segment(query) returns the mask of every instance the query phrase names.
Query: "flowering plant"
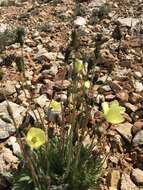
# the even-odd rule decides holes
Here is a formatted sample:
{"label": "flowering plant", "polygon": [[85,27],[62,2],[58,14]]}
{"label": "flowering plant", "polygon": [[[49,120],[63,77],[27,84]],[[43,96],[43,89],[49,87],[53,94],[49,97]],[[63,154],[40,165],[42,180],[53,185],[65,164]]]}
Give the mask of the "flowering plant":
{"label": "flowering plant", "polygon": [[44,144],[45,144],[46,140],[45,133],[42,129],[38,128],[36,128],[32,127],[28,132],[26,138],[27,144],[29,145],[31,149],[38,148]]}

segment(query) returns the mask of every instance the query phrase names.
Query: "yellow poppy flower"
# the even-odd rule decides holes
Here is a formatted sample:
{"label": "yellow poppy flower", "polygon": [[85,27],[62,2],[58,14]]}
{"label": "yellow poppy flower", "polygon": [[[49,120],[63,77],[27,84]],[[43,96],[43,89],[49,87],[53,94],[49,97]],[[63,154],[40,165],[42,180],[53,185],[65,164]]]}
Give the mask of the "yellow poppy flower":
{"label": "yellow poppy flower", "polygon": [[61,109],[61,103],[54,100],[52,100],[50,104],[50,108],[54,110],[55,111],[59,111],[57,112],[61,111],[62,107]]}
{"label": "yellow poppy flower", "polygon": [[118,101],[116,99],[115,101],[111,102],[110,107],[107,102],[102,103],[103,112],[105,117],[107,121],[113,124],[118,124],[123,122],[124,120],[124,118],[122,114],[125,112],[125,108],[120,106],[119,105]]}
{"label": "yellow poppy flower", "polygon": [[46,140],[45,132],[41,129],[40,128],[36,128],[32,127],[32,129],[31,127],[27,134],[26,139],[27,144],[29,145],[31,149],[35,149],[34,148],[36,149],[40,147],[41,145],[45,144]]}
{"label": "yellow poppy flower", "polygon": [[84,66],[83,62],[81,60],[77,59],[76,59],[74,63],[74,69],[75,73],[79,73],[82,69],[83,71]]}

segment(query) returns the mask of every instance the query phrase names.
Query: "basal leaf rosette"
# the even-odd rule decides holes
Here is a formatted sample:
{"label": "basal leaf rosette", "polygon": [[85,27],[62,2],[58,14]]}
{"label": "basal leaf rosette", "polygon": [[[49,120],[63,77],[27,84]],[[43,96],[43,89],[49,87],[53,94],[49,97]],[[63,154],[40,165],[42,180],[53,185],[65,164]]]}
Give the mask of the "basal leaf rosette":
{"label": "basal leaf rosette", "polygon": [[123,113],[125,112],[125,108],[120,106],[117,100],[113,101],[110,103],[110,105],[106,102],[102,103],[102,105],[103,113],[105,117],[108,122],[114,124],[118,124],[124,122],[125,118],[124,120]]}
{"label": "basal leaf rosette", "polygon": [[31,149],[36,149],[43,145],[44,143],[45,145],[46,140],[46,136],[44,131],[42,129],[33,127],[31,128],[30,128],[27,134],[26,139],[27,144],[29,145]]}

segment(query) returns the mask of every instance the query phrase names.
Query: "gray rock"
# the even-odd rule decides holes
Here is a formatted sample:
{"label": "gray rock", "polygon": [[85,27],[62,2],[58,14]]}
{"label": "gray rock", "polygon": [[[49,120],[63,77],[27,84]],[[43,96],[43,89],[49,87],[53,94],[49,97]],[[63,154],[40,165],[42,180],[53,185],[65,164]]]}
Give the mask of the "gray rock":
{"label": "gray rock", "polygon": [[138,185],[143,185],[143,171],[138,168],[136,168],[132,170],[132,175],[131,173],[132,179],[134,182],[135,183]]}
{"label": "gray rock", "polygon": [[51,60],[55,60],[57,55],[57,53],[53,52],[49,52],[44,48],[40,45],[39,47],[38,45],[38,52],[35,56],[34,58],[39,60],[44,59],[51,61]]}
{"label": "gray rock", "polygon": [[0,6],[5,6],[14,5],[14,2],[16,1],[12,0],[13,1],[7,0],[0,0]]}
{"label": "gray rock", "polygon": [[45,22],[41,23],[39,27],[38,28],[38,33],[36,32],[37,33],[36,36],[35,35],[33,32],[33,38],[34,36],[36,37],[40,36],[38,35],[39,31],[42,32],[40,31],[45,32],[54,32],[55,28],[55,24],[54,21],[48,21],[50,22]]}
{"label": "gray rock", "polygon": [[130,96],[130,102],[134,104],[136,104],[142,101],[142,96],[140,94],[136,93],[133,92]]}
{"label": "gray rock", "polygon": [[105,75],[103,76],[98,78],[97,82],[102,82],[104,84],[106,81],[108,77],[109,76]]}
{"label": "gray rock", "polygon": [[132,31],[133,35],[138,36],[142,34],[143,28],[143,17],[139,19],[140,21],[136,24],[134,28],[132,28]]}
{"label": "gray rock", "polygon": [[109,85],[113,91],[117,92],[123,89],[122,88],[117,82],[118,81],[109,81]]}
{"label": "gray rock", "polygon": [[36,98],[35,102],[41,107],[47,106],[46,105],[48,101],[49,103],[49,100],[48,100],[46,95],[44,94],[42,95],[37,98]]}
{"label": "gray rock", "polygon": [[134,18],[130,17],[124,18],[119,17],[118,20],[122,26],[132,27],[136,27],[135,26],[139,21],[139,19]]}
{"label": "gray rock", "polygon": [[[7,101],[3,101],[5,102],[0,103],[0,139],[4,139],[8,137],[13,133],[16,131],[16,130],[13,123],[11,116],[10,116],[8,111],[7,108]],[[12,102],[9,102],[10,107],[13,114],[13,116],[17,125],[17,127],[22,123],[24,114],[25,114],[26,110],[25,108],[16,104]]]}
{"label": "gray rock", "polygon": [[122,124],[118,124],[118,126],[116,128],[117,132],[121,135],[129,142],[131,142],[132,138],[132,133],[131,132],[132,128],[132,124],[128,123],[124,123]]}
{"label": "gray rock", "polygon": [[130,102],[125,102],[124,104],[126,108],[130,110],[131,111],[135,112],[138,108],[137,105],[129,103]]}
{"label": "gray rock", "polygon": [[43,54],[47,53],[47,50],[45,48],[44,49],[42,45],[38,45],[38,51],[36,55],[35,54],[35,59],[37,59],[43,55]]}
{"label": "gray rock", "polygon": [[15,82],[11,81],[7,81],[7,82],[2,84],[1,86],[0,84],[0,99],[1,101],[5,99],[5,95],[6,97],[11,95],[15,93],[16,93],[15,84],[16,86]]}
{"label": "gray rock", "polygon": [[23,105],[24,106],[28,106],[27,98],[30,98],[30,95],[28,90],[26,89],[25,88],[25,92],[22,90],[19,91],[18,99],[17,99],[19,103]]}
{"label": "gray rock", "polygon": [[19,5],[27,0],[0,0],[0,6],[8,6]]}
{"label": "gray rock", "polygon": [[56,82],[55,80],[54,86],[59,89],[62,90],[66,90],[70,85],[71,84],[69,80],[57,80]]}
{"label": "gray rock", "polygon": [[89,6],[94,8],[95,7],[99,7],[105,4],[106,2],[106,0],[91,0],[90,4],[89,5]]}
{"label": "gray rock", "polygon": [[10,120],[10,123],[6,122],[1,119],[0,120],[0,139],[4,139],[9,137],[9,136],[15,132],[15,128],[12,124]]}
{"label": "gray rock", "polygon": [[97,96],[95,98],[96,103],[98,104],[105,101],[105,99],[104,95],[100,94],[97,94]]}
{"label": "gray rock", "polygon": [[49,78],[49,75],[55,76],[57,74],[58,70],[57,66],[55,65],[53,65],[50,69],[44,70],[43,70],[41,74],[43,76],[41,77],[48,78]]}
{"label": "gray rock", "polygon": [[11,145],[12,147],[13,152],[15,155],[19,155],[21,152],[20,146],[17,142],[16,137],[12,136],[8,139],[8,145]]}
{"label": "gray rock", "polygon": [[143,145],[143,130],[142,130],[138,132],[137,132],[134,138],[133,139],[132,143],[133,147],[142,147]]}
{"label": "gray rock", "polygon": [[1,56],[0,58],[0,64],[4,63],[3,62],[3,58]]}
{"label": "gray rock", "polygon": [[123,142],[123,140],[121,136],[121,135],[115,133],[115,131],[110,131],[109,136],[110,134],[110,142],[113,150],[115,150],[120,149],[122,153]]}
{"label": "gray rock", "polygon": [[127,174],[123,173],[121,179],[121,185],[120,189],[123,190],[139,190],[139,188],[134,184],[130,178],[131,177]]}
{"label": "gray rock", "polygon": [[20,5],[28,0],[15,0],[15,5]]}
{"label": "gray rock", "polygon": [[135,134],[143,129],[143,121],[136,121],[133,126],[132,129],[132,133],[134,137],[135,135]]}
{"label": "gray rock", "polygon": [[18,164],[18,158],[15,156],[13,154],[11,150],[7,148],[3,148],[1,151],[0,158],[0,174],[2,174],[8,171],[10,171],[10,169],[15,168],[16,168],[16,167]]}

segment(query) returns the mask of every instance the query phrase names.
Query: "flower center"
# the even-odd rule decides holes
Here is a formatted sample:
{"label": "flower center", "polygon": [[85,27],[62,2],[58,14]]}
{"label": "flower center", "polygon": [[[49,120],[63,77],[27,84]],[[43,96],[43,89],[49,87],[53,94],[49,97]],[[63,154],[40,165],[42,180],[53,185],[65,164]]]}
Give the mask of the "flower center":
{"label": "flower center", "polygon": [[37,137],[33,137],[31,140],[31,141],[34,145],[37,141]]}

